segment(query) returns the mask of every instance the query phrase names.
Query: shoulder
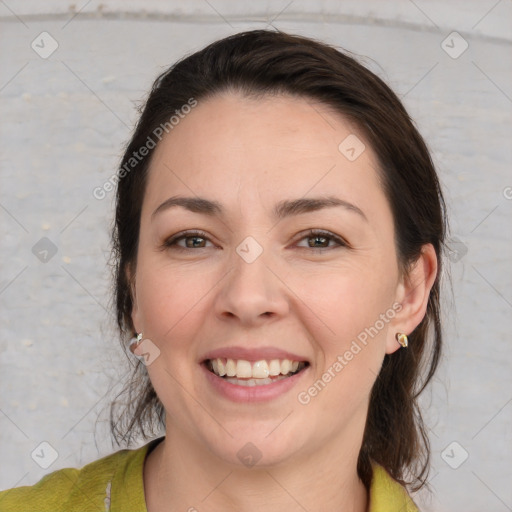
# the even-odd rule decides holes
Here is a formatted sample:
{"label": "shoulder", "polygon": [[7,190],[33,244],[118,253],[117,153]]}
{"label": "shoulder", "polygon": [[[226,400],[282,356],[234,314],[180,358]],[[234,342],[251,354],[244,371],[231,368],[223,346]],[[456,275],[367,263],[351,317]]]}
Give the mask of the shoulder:
{"label": "shoulder", "polygon": [[5,512],[43,512],[74,511],[109,510],[112,482],[116,480],[126,480],[132,472],[135,478],[141,474],[145,456],[149,444],[135,450],[121,450],[91,463],[80,469],[68,468],[55,471],[45,476],[34,485],[14,488],[0,492],[0,511]]}
{"label": "shoulder", "polygon": [[369,503],[369,512],[386,512],[390,510],[399,510],[403,512],[419,512],[419,510],[403,486],[391,477],[383,467],[377,464],[372,464],[373,474],[370,488]]}

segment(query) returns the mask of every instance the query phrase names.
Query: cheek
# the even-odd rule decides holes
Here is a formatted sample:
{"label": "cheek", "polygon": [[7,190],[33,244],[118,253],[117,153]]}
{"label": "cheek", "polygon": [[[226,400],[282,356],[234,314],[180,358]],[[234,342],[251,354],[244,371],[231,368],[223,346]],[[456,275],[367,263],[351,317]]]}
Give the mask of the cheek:
{"label": "cheek", "polygon": [[384,330],[380,319],[392,306],[395,288],[393,281],[379,278],[380,273],[377,268],[364,267],[356,269],[352,268],[308,276],[298,276],[294,289],[299,289],[304,309],[308,308],[313,312],[317,322],[321,321],[324,341],[329,341],[334,349],[342,348],[346,343],[355,338],[362,332],[378,323],[379,331]]}
{"label": "cheek", "polygon": [[147,368],[152,384],[167,411],[171,411],[174,417],[187,421],[187,410],[191,415],[190,404],[187,400],[187,393],[183,393],[182,386],[194,394],[195,377],[193,373],[196,347],[192,340],[200,339],[205,316],[211,308],[211,301],[207,292],[213,287],[199,272],[167,267],[154,261],[146,264],[142,260],[137,276],[141,286],[137,290],[139,310],[144,329],[144,335],[157,345],[160,352],[159,358]]}
{"label": "cheek", "polygon": [[308,327],[316,342],[316,364],[313,382],[323,381],[317,386],[322,390],[325,383],[326,392],[321,392],[319,403],[329,403],[334,407],[338,404],[345,404],[347,408],[357,407],[368,398],[372,386],[379,372],[385,353],[385,343],[389,322],[393,318],[394,310],[392,309],[394,288],[392,279],[381,279],[381,270],[376,263],[373,267],[369,266],[339,270],[323,276],[310,276],[300,289],[304,291],[304,303],[314,311],[315,315]]}
{"label": "cheek", "polygon": [[137,301],[139,317],[148,335],[153,336],[156,342],[163,343],[169,339],[176,338],[178,333],[186,328],[190,329],[192,321],[201,308],[211,286],[206,279],[196,272],[160,264],[148,260],[147,262],[141,261],[137,274]]}

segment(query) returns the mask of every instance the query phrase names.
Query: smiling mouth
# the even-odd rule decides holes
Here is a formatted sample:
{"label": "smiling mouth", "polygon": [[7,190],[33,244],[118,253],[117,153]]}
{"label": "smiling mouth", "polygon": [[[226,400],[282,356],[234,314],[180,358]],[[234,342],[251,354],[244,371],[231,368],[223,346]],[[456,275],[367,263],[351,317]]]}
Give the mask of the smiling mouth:
{"label": "smiling mouth", "polygon": [[304,370],[310,364],[305,361],[295,361],[287,359],[283,359],[261,360],[253,362],[241,359],[214,358],[206,360],[205,365],[208,370],[231,384],[245,386],[253,386],[268,385],[280,380],[288,378]]}

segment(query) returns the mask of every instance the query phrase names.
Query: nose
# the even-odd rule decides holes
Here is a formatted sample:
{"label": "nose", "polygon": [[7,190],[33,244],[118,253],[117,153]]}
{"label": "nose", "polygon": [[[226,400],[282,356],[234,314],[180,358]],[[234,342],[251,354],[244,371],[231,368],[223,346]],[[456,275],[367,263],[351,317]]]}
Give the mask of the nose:
{"label": "nose", "polygon": [[232,262],[231,270],[221,282],[221,287],[216,298],[215,308],[218,316],[224,320],[228,319],[237,320],[241,325],[248,326],[261,324],[271,318],[276,319],[285,316],[290,308],[286,291],[286,286],[274,270],[269,267],[263,254],[254,261],[249,263],[235,253]]}

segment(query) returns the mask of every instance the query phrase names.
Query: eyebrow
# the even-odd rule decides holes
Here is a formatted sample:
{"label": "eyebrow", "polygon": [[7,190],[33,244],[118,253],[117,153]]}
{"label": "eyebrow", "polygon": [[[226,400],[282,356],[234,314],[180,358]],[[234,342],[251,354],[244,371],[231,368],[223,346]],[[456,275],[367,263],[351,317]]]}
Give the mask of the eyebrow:
{"label": "eyebrow", "polygon": [[[363,211],[355,205],[345,200],[333,196],[310,198],[302,198],[294,200],[283,200],[276,204],[273,209],[273,217],[280,220],[286,217],[292,216],[334,207],[341,207],[350,212],[354,212],[366,221],[369,221]],[[175,196],[166,200],[155,209],[151,216],[152,220],[158,214],[173,207],[182,207],[192,212],[210,216],[222,216],[225,212],[221,203],[201,197],[191,197]]]}

